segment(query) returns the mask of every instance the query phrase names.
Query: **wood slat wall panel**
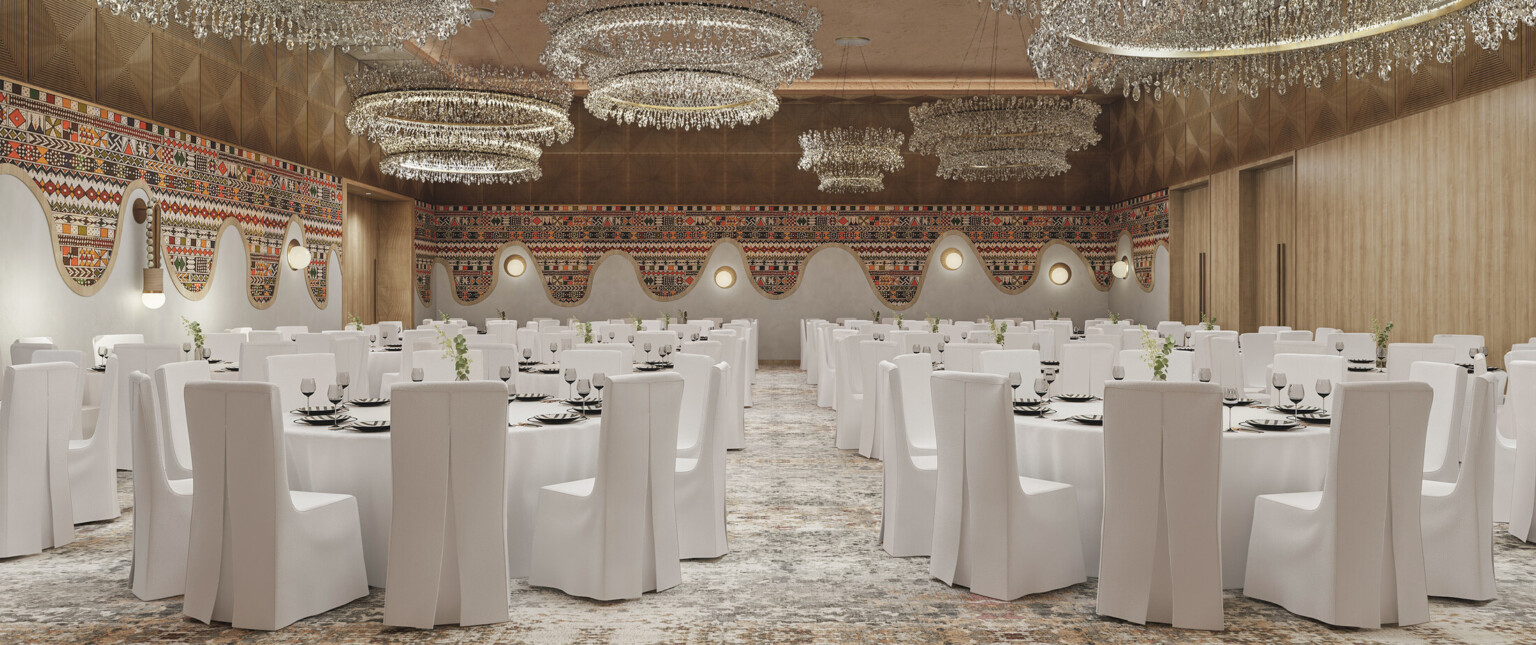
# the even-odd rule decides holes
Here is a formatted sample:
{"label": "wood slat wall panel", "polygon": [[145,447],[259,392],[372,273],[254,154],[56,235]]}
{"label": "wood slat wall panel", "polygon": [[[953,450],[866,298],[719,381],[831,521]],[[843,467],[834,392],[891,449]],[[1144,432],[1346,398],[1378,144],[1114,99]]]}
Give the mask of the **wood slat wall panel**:
{"label": "wood slat wall panel", "polygon": [[305,160],[307,154],[306,145],[308,121],[307,116],[307,101],[304,95],[278,89],[276,95],[275,150],[277,156],[292,160]]}
{"label": "wood slat wall panel", "polygon": [[327,104],[310,102],[306,110],[307,123],[306,136],[307,151],[305,157],[305,164],[330,172],[335,172],[335,134],[336,119],[334,111]]}
{"label": "wood slat wall panel", "polygon": [[109,20],[102,20],[97,23],[96,47],[97,79],[97,100],[130,113],[149,115],[152,111],[154,92],[153,40],[150,29],[140,23]]}
{"label": "wood slat wall panel", "polygon": [[199,56],[193,49],[168,36],[158,35],[153,37],[154,57],[153,75],[154,89],[153,118],[167,125],[193,132],[199,132],[200,116],[199,100],[200,94]]}
{"label": "wood slat wall panel", "polygon": [[1395,89],[1391,81],[1384,81],[1374,74],[1358,78],[1348,77],[1345,81],[1347,92],[1348,131],[1358,131],[1396,118]]}
{"label": "wood slat wall panel", "polygon": [[200,56],[199,68],[200,88],[200,134],[235,144],[240,144],[241,98],[239,76],[237,68],[215,57],[204,54]]}
{"label": "wood slat wall panel", "polygon": [[241,73],[241,141],[244,146],[261,151],[276,152],[277,93],[271,81],[262,79],[254,75]]}
{"label": "wood slat wall panel", "polygon": [[28,0],[0,0],[0,75],[24,81],[28,79],[29,73],[27,62]]}
{"label": "wood slat wall panel", "polygon": [[28,11],[28,81],[58,92],[88,101],[95,100],[96,73],[95,66],[95,5],[81,0],[30,0]]}
{"label": "wood slat wall panel", "polygon": [[1419,71],[1413,74],[1399,74],[1395,76],[1398,110],[1398,116],[1404,116],[1443,105],[1454,100],[1454,88],[1452,82],[1454,63],[1443,64],[1431,61],[1420,66]]}
{"label": "wood slat wall panel", "polygon": [[1454,84],[1456,97],[1461,98],[1521,80],[1523,76],[1523,63],[1522,58],[1524,41],[1504,41],[1498,50],[1485,50],[1472,45],[1466,54],[1455,62]]}

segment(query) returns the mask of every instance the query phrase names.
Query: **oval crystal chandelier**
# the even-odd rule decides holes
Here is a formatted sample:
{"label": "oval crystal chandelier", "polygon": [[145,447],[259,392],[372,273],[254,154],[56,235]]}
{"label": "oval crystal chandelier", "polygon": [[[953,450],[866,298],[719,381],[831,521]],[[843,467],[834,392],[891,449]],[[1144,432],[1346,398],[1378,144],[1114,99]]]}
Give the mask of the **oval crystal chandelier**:
{"label": "oval crystal chandelier", "polygon": [[987,95],[944,99],[915,106],[909,112],[914,128],[909,147],[913,152],[940,157],[939,176],[948,179],[971,181],[998,181],[1042,178],[1063,173],[1070,169],[1065,153],[1085,149],[1099,142],[1100,136],[1094,127],[1101,110],[1100,105],[1085,99],[1048,96],[1017,96]]}
{"label": "oval crystal chandelier", "polygon": [[1126,96],[1139,99],[1145,92],[1159,99],[1164,91],[1180,94],[1193,90],[1240,91],[1254,98],[1266,87],[1281,92],[1298,83],[1315,87],[1346,72],[1358,77],[1373,73],[1386,81],[1397,67],[1415,71],[1425,60],[1447,63],[1466,52],[1469,39],[1485,49],[1497,49],[1503,40],[1514,40],[1522,24],[1536,25],[1536,0],[1160,0],[1153,2],[1126,2],[1122,0],[992,0],[993,9],[1039,16],[1039,26],[1030,40],[1029,55],[1041,76],[1073,90],[1097,86],[1107,92],[1118,87]]}
{"label": "oval crystal chandelier", "polygon": [[799,0],[562,0],[550,3],[540,17],[552,34],[540,60],[554,73],[566,79],[585,78],[588,84],[587,109],[600,119],[664,128],[700,129],[751,123],[773,116],[779,106],[774,91],[778,85],[808,79],[821,65],[821,56],[812,41],[821,21],[820,12]]}
{"label": "oval crystal chandelier", "polygon": [[99,5],[117,15],[126,14],[129,18],[164,29],[174,22],[188,27],[198,40],[212,35],[232,40],[245,39],[261,44],[274,43],[284,45],[289,49],[339,47],[345,50],[354,47],[396,46],[406,41],[424,42],[430,38],[447,39],[470,20],[471,5],[468,0],[98,0]]}
{"label": "oval crystal chandelier", "polygon": [[517,139],[489,139],[453,131],[444,131],[427,138],[397,137],[380,144],[383,155],[379,166],[383,173],[408,180],[470,184],[513,183],[538,180],[542,175],[540,166],[541,148],[533,143]]}
{"label": "oval crystal chandelier", "polygon": [[819,190],[830,193],[863,193],[884,190],[883,174],[897,171],[905,166],[900,151],[906,136],[892,128],[869,127],[848,127],[804,132],[799,139],[804,154],[798,164],[798,169],[816,172],[819,177]]}

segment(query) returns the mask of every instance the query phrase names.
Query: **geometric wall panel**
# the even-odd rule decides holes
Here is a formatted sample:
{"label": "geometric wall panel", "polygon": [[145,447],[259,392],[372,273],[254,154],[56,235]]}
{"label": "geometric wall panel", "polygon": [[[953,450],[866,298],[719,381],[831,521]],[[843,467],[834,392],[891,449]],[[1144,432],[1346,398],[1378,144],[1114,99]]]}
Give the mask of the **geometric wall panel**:
{"label": "geometric wall panel", "polygon": [[28,59],[30,63],[29,79],[33,82],[57,91],[87,100],[95,99],[95,3],[78,0],[30,0],[29,9]]}
{"label": "geometric wall panel", "polygon": [[154,91],[153,118],[170,126],[189,131],[199,131],[200,113],[200,72],[199,57],[194,50],[169,37],[155,36],[153,40],[154,52]]}
{"label": "geometric wall panel", "polygon": [[29,74],[26,62],[27,46],[27,18],[28,0],[0,0],[0,76],[23,79]]}
{"label": "geometric wall panel", "polygon": [[96,100],[133,114],[150,114],[153,98],[153,45],[150,28],[138,22],[101,20],[97,26],[96,55],[98,78]]}

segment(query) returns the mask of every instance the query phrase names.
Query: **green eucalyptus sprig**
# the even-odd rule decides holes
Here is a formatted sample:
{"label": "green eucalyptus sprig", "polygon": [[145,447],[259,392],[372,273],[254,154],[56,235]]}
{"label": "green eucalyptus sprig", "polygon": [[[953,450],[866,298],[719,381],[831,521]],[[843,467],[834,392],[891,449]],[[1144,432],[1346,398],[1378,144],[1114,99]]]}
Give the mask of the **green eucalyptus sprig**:
{"label": "green eucalyptus sprig", "polygon": [[643,322],[635,315],[632,312],[630,315],[630,319],[636,331],[643,331]]}
{"label": "green eucalyptus sprig", "polygon": [[681,324],[688,324],[689,320],[689,315],[687,310],[681,310],[679,318]]}
{"label": "green eucalyptus sprig", "polygon": [[895,325],[897,329],[900,329],[903,323],[904,315],[900,312],[895,313]]}
{"label": "green eucalyptus sprig", "polygon": [[507,314],[505,310],[501,309],[497,309],[496,312],[500,320],[507,321]]}
{"label": "green eucalyptus sprig", "polygon": [[355,314],[350,314],[349,317],[350,322],[349,323],[354,330],[359,331],[363,331],[363,324],[361,318]]}
{"label": "green eucalyptus sprig", "polygon": [[1391,334],[1395,326],[1395,322],[1389,321],[1383,326],[1374,315],[1371,320],[1371,332],[1378,349],[1385,349],[1389,343]]}
{"label": "green eucalyptus sprig", "polygon": [[669,327],[671,318],[669,313],[665,312],[660,312],[661,320],[661,329],[666,331]]}
{"label": "green eucalyptus sprig", "polygon": [[1146,363],[1152,370],[1154,381],[1166,381],[1169,358],[1175,346],[1175,339],[1171,336],[1164,339],[1155,334],[1147,334],[1143,333],[1142,338],[1143,357]]}
{"label": "green eucalyptus sprig", "polygon": [[1004,344],[1004,339],[1008,326],[1008,321],[1002,321],[993,326],[993,334],[994,342],[1000,346]]}
{"label": "green eucalyptus sprig", "polygon": [[462,334],[456,334],[450,337],[440,326],[437,330],[438,341],[444,352],[444,357],[454,361],[456,381],[468,381],[471,361],[466,340]]}
{"label": "green eucalyptus sprig", "polygon": [[1200,325],[1202,330],[1214,330],[1215,326],[1217,322],[1217,318],[1206,313],[1202,313]]}
{"label": "green eucalyptus sprig", "polygon": [[1109,321],[1113,324],[1118,324],[1122,320],[1122,316],[1118,313],[1110,310],[1108,312],[1108,317]]}
{"label": "green eucalyptus sprig", "polygon": [[591,322],[583,322],[576,318],[572,318],[573,326],[579,331],[583,332],[583,343],[590,344],[594,342]]}
{"label": "green eucalyptus sprig", "polygon": [[875,309],[871,309],[871,316],[873,324],[881,324],[882,318],[882,312]]}
{"label": "green eucalyptus sprig", "polygon": [[185,331],[192,337],[194,345],[199,351],[199,356],[205,341],[202,328],[199,322],[187,319],[184,315],[181,318]]}
{"label": "green eucalyptus sprig", "polygon": [[1058,320],[1060,312],[1057,310],[1049,310],[1049,314],[1050,320]]}
{"label": "green eucalyptus sprig", "polygon": [[926,319],[929,329],[929,333],[938,333],[939,319],[929,314]]}

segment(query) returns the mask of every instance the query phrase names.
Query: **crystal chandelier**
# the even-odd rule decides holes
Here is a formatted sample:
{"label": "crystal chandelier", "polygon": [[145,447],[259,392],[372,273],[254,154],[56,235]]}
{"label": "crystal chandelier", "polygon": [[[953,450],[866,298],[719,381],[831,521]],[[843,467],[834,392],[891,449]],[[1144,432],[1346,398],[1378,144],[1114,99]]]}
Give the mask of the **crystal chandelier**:
{"label": "crystal chandelier", "polygon": [[397,46],[406,41],[424,42],[430,38],[447,39],[468,23],[471,9],[470,0],[98,0],[99,5],[117,15],[125,13],[132,19],[163,29],[174,23],[187,26],[198,40],[213,35],[231,40],[246,39],[259,44],[275,43],[284,45],[289,49],[304,48]]}
{"label": "crystal chandelier", "polygon": [[461,130],[440,132],[426,138],[400,137],[390,139],[380,145],[383,155],[379,166],[383,173],[407,180],[471,184],[512,183],[538,180],[542,175],[539,164],[541,149],[534,143],[517,139],[499,139],[482,137],[475,133]]}
{"label": "crystal chandelier", "polygon": [[819,190],[830,193],[853,193],[876,192],[884,189],[883,174],[900,170],[905,164],[900,152],[906,136],[890,128],[868,127],[847,127],[824,130],[815,130],[802,133],[799,140],[804,153],[798,164],[799,169],[816,172],[820,179]]}
{"label": "crystal chandelier", "polygon": [[914,107],[909,112],[914,128],[909,147],[913,152],[940,157],[939,176],[949,179],[972,181],[993,181],[1033,179],[1061,174],[1071,167],[1065,160],[1066,153],[1086,149],[1101,140],[1094,125],[1101,111],[1100,105],[1086,99],[1045,96],[1015,96],[988,95],[937,100]]}
{"label": "crystal chandelier", "polygon": [[1137,99],[1145,92],[1159,99],[1164,91],[1180,94],[1193,90],[1239,91],[1255,98],[1264,87],[1281,92],[1298,83],[1313,87],[1347,72],[1357,77],[1372,73],[1387,81],[1395,68],[1407,68],[1411,74],[1428,59],[1446,63],[1465,53],[1470,39],[1485,49],[1497,49],[1504,39],[1514,40],[1522,24],[1536,25],[1536,0],[1160,0],[1144,2],[1117,0],[991,0],[992,8],[1039,17],[1040,24],[1030,41],[1029,54],[1041,76],[1073,90],[1096,86],[1107,92],[1118,86],[1125,95]]}
{"label": "crystal chandelier", "polygon": [[540,60],[556,74],[569,80],[584,76],[589,85],[586,108],[600,119],[664,128],[700,129],[753,123],[771,116],[778,110],[777,85],[808,79],[822,63],[812,39],[821,21],[820,12],[799,0],[561,0],[550,3],[540,17],[549,28],[552,36]]}

